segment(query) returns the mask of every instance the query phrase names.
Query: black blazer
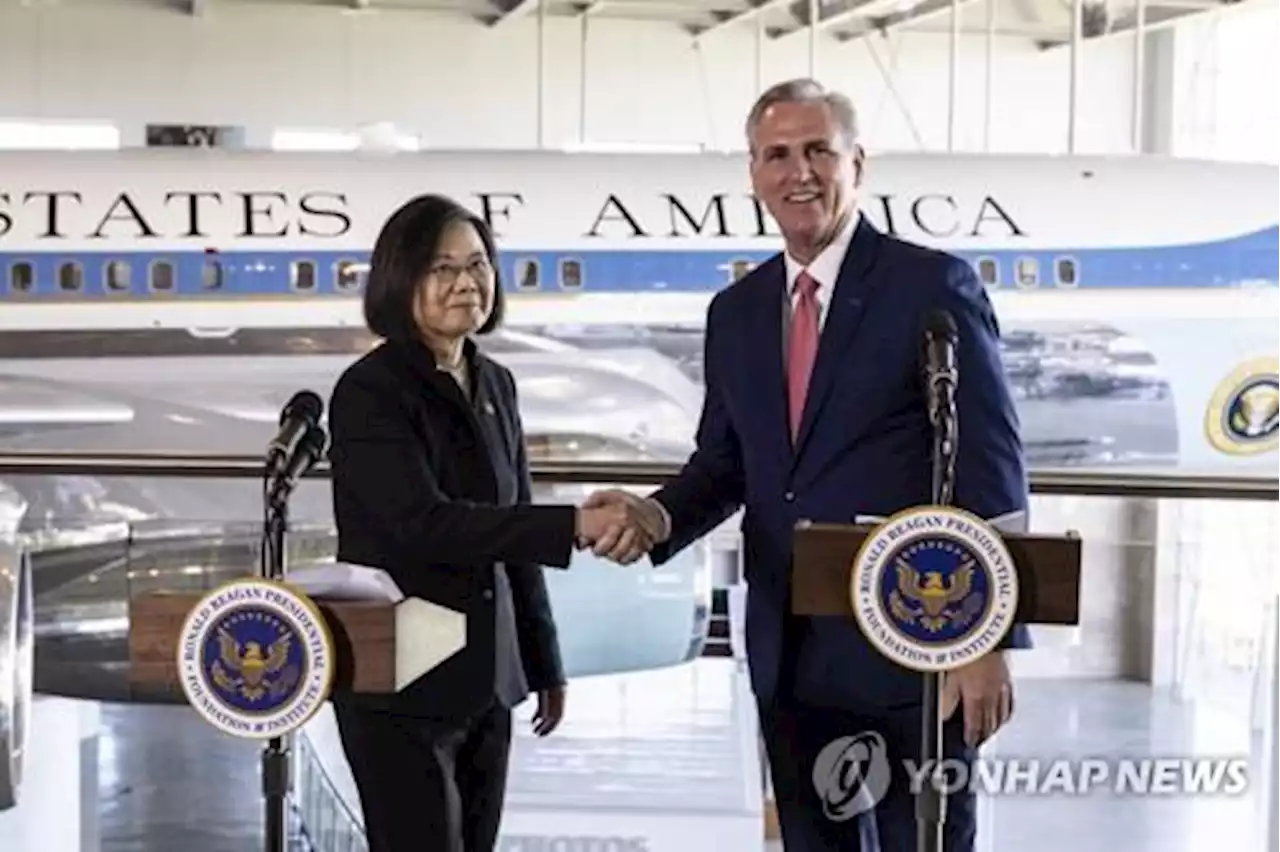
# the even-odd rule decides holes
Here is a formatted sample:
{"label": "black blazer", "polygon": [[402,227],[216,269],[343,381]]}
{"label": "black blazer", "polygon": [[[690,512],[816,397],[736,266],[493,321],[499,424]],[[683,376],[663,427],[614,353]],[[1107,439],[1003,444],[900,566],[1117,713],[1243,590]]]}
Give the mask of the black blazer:
{"label": "black blazer", "polygon": [[347,368],[334,387],[329,408],[333,505],[338,534],[338,560],[385,569],[405,593],[466,613],[468,646],[394,696],[356,696],[353,703],[420,717],[455,719],[482,711],[495,700],[513,708],[530,692],[566,683],[541,565],[567,567],[574,549],[575,507],[531,504],[531,483],[514,379],[508,369],[482,355],[469,340],[464,347],[473,386],[470,403],[451,376],[437,369],[433,354],[424,344],[383,343]]}

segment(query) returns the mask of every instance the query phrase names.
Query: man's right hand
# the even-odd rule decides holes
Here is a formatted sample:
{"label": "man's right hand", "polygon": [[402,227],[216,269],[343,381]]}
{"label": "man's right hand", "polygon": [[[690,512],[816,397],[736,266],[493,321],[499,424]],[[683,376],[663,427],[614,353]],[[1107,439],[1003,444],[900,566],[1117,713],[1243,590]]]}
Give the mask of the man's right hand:
{"label": "man's right hand", "polygon": [[645,554],[657,543],[665,540],[669,535],[665,516],[659,507],[650,500],[616,489],[594,492],[578,511],[578,538],[590,546],[595,555],[605,557],[621,564],[630,564]]}

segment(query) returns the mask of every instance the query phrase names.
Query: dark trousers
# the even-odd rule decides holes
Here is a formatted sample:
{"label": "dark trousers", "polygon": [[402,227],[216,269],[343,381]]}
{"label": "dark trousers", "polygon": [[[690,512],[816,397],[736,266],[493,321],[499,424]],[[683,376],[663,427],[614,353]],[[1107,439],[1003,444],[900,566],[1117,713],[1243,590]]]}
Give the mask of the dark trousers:
{"label": "dark trousers", "polygon": [[[922,719],[918,708],[871,714],[809,706],[788,697],[759,710],[784,849],[788,852],[916,852],[917,824],[910,769],[919,770]],[[945,811],[944,848],[948,852],[973,852],[976,831],[976,800],[968,790],[949,794]],[[977,753],[963,744],[961,710],[944,724],[944,757],[971,764]]]}
{"label": "dark trousers", "polygon": [[334,702],[335,715],[344,750],[357,787],[364,816],[369,852],[491,852],[495,846],[503,808],[511,737],[511,711],[495,702],[488,711],[459,723],[446,723],[395,715]]}

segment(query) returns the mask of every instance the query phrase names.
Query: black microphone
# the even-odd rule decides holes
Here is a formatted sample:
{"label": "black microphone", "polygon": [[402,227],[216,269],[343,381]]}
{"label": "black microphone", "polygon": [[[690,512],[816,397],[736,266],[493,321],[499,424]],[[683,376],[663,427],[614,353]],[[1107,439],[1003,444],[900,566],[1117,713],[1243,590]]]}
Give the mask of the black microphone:
{"label": "black microphone", "polygon": [[952,315],[944,309],[935,309],[926,316],[924,327],[923,375],[931,422],[937,427],[940,412],[950,410],[959,379],[956,356],[956,348],[958,337],[957,329]]}
{"label": "black microphone", "polygon": [[276,505],[291,492],[297,482],[320,458],[326,449],[327,435],[324,429],[318,425],[312,424],[296,443],[292,454],[288,457],[271,486],[270,501]]}
{"label": "black microphone", "polygon": [[323,402],[317,394],[309,390],[302,390],[295,394],[282,409],[280,420],[280,428],[267,447],[267,465],[270,476],[278,476],[294,454],[298,443],[318,422],[323,411]]}

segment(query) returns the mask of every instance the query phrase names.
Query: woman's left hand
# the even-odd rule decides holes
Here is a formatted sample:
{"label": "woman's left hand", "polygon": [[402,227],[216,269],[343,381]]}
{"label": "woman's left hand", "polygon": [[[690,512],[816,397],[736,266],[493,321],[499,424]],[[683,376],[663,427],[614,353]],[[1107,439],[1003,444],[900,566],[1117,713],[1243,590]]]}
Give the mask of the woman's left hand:
{"label": "woman's left hand", "polygon": [[561,686],[537,692],[537,709],[532,718],[534,735],[542,737],[552,733],[559,725],[563,717],[565,701],[565,688]]}

